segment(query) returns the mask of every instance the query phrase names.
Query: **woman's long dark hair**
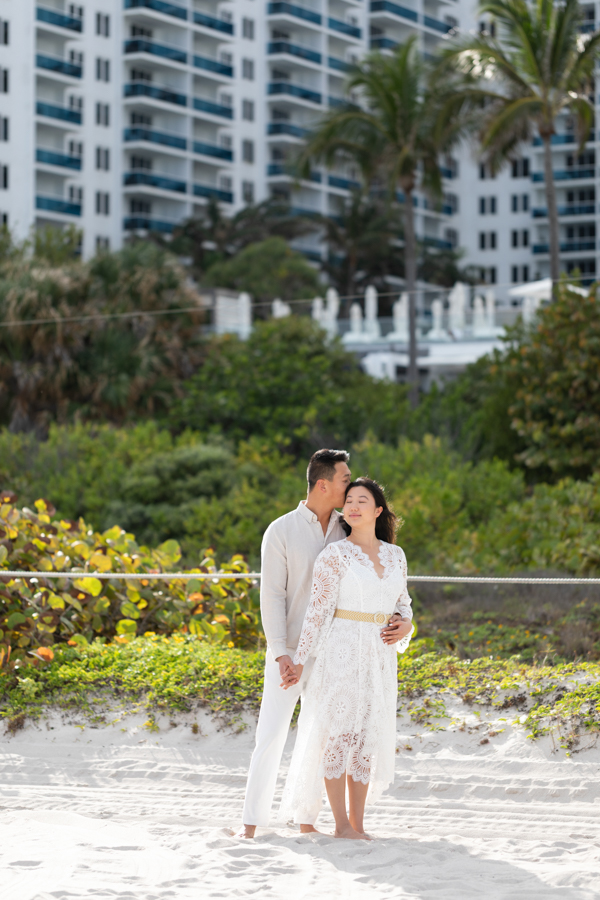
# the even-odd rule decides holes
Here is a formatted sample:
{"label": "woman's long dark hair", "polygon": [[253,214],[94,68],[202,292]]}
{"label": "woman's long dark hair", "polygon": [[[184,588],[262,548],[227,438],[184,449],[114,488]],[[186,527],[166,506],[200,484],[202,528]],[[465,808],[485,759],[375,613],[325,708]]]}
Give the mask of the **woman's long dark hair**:
{"label": "woman's long dark hair", "polygon": [[[346,490],[346,497],[351,488],[362,486],[366,488],[372,495],[374,499],[376,508],[382,506],[382,511],[376,521],[375,530],[376,537],[380,540],[394,545],[396,541],[396,533],[401,522],[388,504],[386,500],[383,488],[378,483],[371,479],[366,477],[361,477],[349,484]],[[341,523],[343,529],[347,535],[351,535],[352,527],[342,518]]]}

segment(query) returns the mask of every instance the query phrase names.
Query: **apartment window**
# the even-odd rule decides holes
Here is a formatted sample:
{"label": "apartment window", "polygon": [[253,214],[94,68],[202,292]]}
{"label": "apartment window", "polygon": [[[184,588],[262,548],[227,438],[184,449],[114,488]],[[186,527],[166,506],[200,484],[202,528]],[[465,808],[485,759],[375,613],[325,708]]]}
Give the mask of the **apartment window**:
{"label": "apartment window", "polygon": [[69,185],[69,202],[81,204],[83,199],[83,187],[75,185]]}
{"label": "apartment window", "polygon": [[96,214],[108,216],[110,213],[110,196],[108,192],[96,191]]}
{"label": "apartment window", "polygon": [[110,60],[101,58],[96,58],[96,81],[110,82]]}
{"label": "apartment window", "polygon": [[8,142],[9,138],[9,119],[6,117],[0,117],[0,141]]}
{"label": "apartment window", "polygon": [[453,247],[457,247],[458,245],[459,238],[457,230],[452,228],[446,228],[444,232],[444,237],[447,242]]}
{"label": "apartment window", "polygon": [[72,49],[69,53],[69,60],[72,65],[83,66],[83,53]]}
{"label": "apartment window", "polygon": [[521,238],[522,246],[524,247],[528,247],[529,245],[529,231],[525,229],[526,230],[523,230],[521,234]]}
{"label": "apartment window", "polygon": [[151,40],[153,36],[153,33],[151,29],[142,26],[136,25],[132,25],[130,29],[130,34],[132,38],[138,37],[145,38]]}
{"label": "apartment window", "polygon": [[255,77],[255,69],[254,60],[248,59],[242,59],[242,76],[244,79],[253,81]]}
{"label": "apartment window", "polygon": [[152,127],[152,117],[149,115],[144,113],[132,112],[130,115],[130,122],[132,126],[143,125],[141,126]]}
{"label": "apartment window", "polygon": [[253,204],[255,196],[255,190],[254,183],[250,181],[242,181],[242,194],[243,202],[247,204]]}
{"label": "apartment window", "polygon": [[576,226],[567,226],[566,232],[568,240],[587,238],[594,238],[596,235],[596,227],[594,222]]}
{"label": "apartment window", "polygon": [[71,140],[68,145],[69,149],[69,155],[72,157],[76,157],[81,159],[83,156],[83,143],[80,141]]}
{"label": "apartment window", "polygon": [[130,75],[131,81],[135,81],[148,83],[152,82],[152,73],[142,70],[136,69],[132,69]]}
{"label": "apartment window", "polygon": [[497,210],[497,198],[494,196],[490,197],[479,197],[479,210],[480,214],[496,214]]}
{"label": "apartment window", "polygon": [[0,19],[0,44],[5,45],[9,45],[9,22],[5,20]]}
{"label": "apartment window", "polygon": [[497,274],[496,267],[490,267],[486,268],[479,268],[479,278],[483,283],[490,284],[495,284],[496,282]]}
{"label": "apartment window", "polygon": [[255,113],[255,108],[254,101],[248,100],[246,99],[242,101],[242,118],[247,121],[254,121]]}
{"label": "apartment window", "polygon": [[83,99],[81,96],[69,95],[69,109],[74,110],[81,112],[83,108]]}
{"label": "apartment window", "polygon": [[8,166],[4,165],[0,165],[0,188],[4,189],[8,189],[9,183],[9,171]]}
{"label": "apartment window", "polygon": [[515,230],[511,231],[511,247],[516,248],[520,246],[525,247],[529,247],[529,231],[525,229],[521,231]]}
{"label": "apartment window", "polygon": [[459,208],[459,200],[458,196],[452,193],[445,193],[443,196],[443,205],[449,209],[445,212],[449,211],[453,214],[457,213]]}
{"label": "apartment window", "polygon": [[521,199],[522,201],[522,210],[524,211],[528,211],[529,209],[529,195],[527,194],[523,194]]}
{"label": "apartment window", "polygon": [[9,221],[8,218],[8,214],[6,213],[1,213],[0,216],[0,225],[4,228],[8,228]]}
{"label": "apartment window", "polygon": [[0,68],[0,93],[9,93],[9,70],[4,68]]}
{"label": "apartment window", "polygon": [[152,160],[148,158],[136,156],[132,156],[130,160],[130,168],[133,170],[144,170],[148,171],[152,169]]}
{"label": "apartment window", "polygon": [[573,260],[566,263],[567,274],[571,274],[574,270],[578,270],[582,276],[595,276],[596,272],[596,263],[595,259],[586,259],[582,260]]}
{"label": "apartment window", "polygon": [[110,16],[100,13],[96,13],[96,34],[100,36],[109,37],[110,35]]}
{"label": "apartment window", "polygon": [[522,270],[522,279],[525,283],[529,281],[529,266],[527,265],[523,265]]}
{"label": "apartment window", "polygon": [[529,158],[523,158],[512,161],[512,169],[511,173],[513,178],[525,177],[529,177],[530,172],[529,167]]}
{"label": "apartment window", "polygon": [[76,18],[83,19],[84,15],[84,7],[74,4],[69,4],[68,12],[70,16]]}
{"label": "apartment window", "polygon": [[496,232],[493,231],[489,232],[479,232],[479,250],[496,249],[497,245],[497,237]]}
{"label": "apartment window", "polygon": [[108,237],[100,236],[96,236],[96,252],[99,253],[108,252],[110,249],[110,240]]}
{"label": "apartment window", "polygon": [[103,126],[108,127],[110,123],[110,111],[109,106],[110,105],[98,102],[96,105],[96,124]]}
{"label": "apartment window", "polygon": [[151,205],[150,201],[140,199],[136,198],[132,198],[130,202],[130,212],[133,214],[138,214],[151,215]]}
{"label": "apartment window", "polygon": [[520,233],[516,230],[512,230],[511,235],[511,245],[514,249],[515,248],[519,246],[518,238]]}
{"label": "apartment window", "polygon": [[250,140],[242,140],[242,158],[244,162],[249,163],[254,163],[254,142]]}
{"label": "apartment window", "polygon": [[242,20],[242,36],[247,39],[254,40],[255,34],[255,24],[254,19],[244,18]]}
{"label": "apartment window", "polygon": [[98,146],[96,149],[96,170],[109,171],[110,167],[110,149]]}
{"label": "apartment window", "polygon": [[511,269],[511,280],[513,284],[518,283],[519,279],[519,267],[517,266],[512,266]]}

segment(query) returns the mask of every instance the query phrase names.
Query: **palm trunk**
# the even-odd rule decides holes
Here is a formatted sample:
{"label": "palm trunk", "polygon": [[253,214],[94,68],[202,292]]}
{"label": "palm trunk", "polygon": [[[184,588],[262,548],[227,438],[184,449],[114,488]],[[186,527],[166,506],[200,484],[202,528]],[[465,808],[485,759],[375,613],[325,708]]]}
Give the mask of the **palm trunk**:
{"label": "palm trunk", "polygon": [[409,306],[409,359],[408,372],[409,400],[411,408],[415,409],[418,405],[419,399],[419,380],[417,360],[416,298],[416,243],[414,221],[414,212],[412,191],[405,188],[405,233],[404,237],[405,251],[405,280]]}
{"label": "palm trunk", "polygon": [[560,272],[559,226],[555,187],[553,177],[551,143],[551,135],[543,136],[545,185],[548,219],[550,259],[550,274],[552,281],[552,294],[556,294]]}

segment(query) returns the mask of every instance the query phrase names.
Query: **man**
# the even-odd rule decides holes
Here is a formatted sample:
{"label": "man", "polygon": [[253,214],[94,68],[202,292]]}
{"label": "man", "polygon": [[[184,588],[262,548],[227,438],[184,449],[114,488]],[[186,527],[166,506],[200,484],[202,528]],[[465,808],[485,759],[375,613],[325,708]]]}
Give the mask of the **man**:
{"label": "man", "polygon": [[[318,555],[328,544],[345,538],[336,509],[343,507],[347,485],[352,481],[348,464],[349,454],[345,451],[322,449],[312,455],[307,469],[308,491],[306,500],[300,502],[296,509],[272,522],[264,534],[261,551],[261,614],[267,642],[263,692],[256,736],[256,744],[250,764],[243,815],[243,824],[237,836],[243,838],[253,838],[257,826],[268,826],[278,771],[293,712],[311,668],[309,659],[300,683],[286,690],[281,687],[282,679],[289,673],[294,673],[292,659],[296,650],[311,592],[313,566]],[[401,617],[395,615],[388,626],[390,635],[402,622]],[[302,833],[315,832],[314,823],[306,823],[299,826]]]}

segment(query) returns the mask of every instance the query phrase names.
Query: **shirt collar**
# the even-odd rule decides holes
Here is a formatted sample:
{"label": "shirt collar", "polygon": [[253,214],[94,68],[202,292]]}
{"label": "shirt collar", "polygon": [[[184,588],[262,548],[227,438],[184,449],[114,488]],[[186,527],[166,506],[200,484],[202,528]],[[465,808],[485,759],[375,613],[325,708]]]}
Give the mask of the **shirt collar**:
{"label": "shirt collar", "polygon": [[[297,510],[306,521],[312,524],[320,524],[317,515],[312,512],[306,505],[306,500],[302,500],[298,505]],[[339,519],[338,511],[334,509],[331,514],[326,534],[325,536],[327,537],[336,523]]]}

